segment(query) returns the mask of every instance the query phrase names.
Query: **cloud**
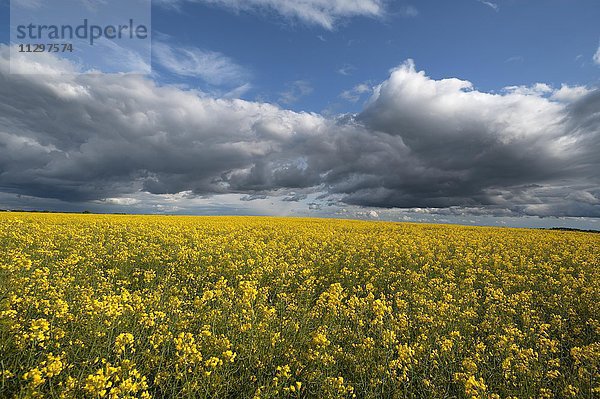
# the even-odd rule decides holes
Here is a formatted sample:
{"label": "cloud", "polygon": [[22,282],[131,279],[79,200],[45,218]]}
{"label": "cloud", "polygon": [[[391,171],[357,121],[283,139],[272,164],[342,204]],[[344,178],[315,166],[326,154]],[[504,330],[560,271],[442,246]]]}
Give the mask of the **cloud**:
{"label": "cloud", "polygon": [[584,86],[570,86],[563,84],[559,90],[553,90],[551,97],[554,100],[568,103],[572,103],[577,101],[585,97],[593,91]]}
{"label": "cloud", "polygon": [[[152,69],[151,64],[151,51],[150,44],[142,49],[135,49],[120,45],[115,41],[102,37],[95,42],[101,52],[110,60],[115,60],[102,69],[113,66],[118,66],[118,71],[127,71],[128,73],[147,74],[151,73]],[[98,68],[95,64],[93,68]]]}
{"label": "cloud", "polygon": [[342,67],[337,70],[338,73],[342,75],[347,76],[351,75],[352,73],[356,68],[352,65],[348,64],[344,64]]}
{"label": "cloud", "polygon": [[210,84],[215,85],[227,85],[243,83],[247,79],[249,75],[245,69],[237,64],[230,58],[218,52],[203,50],[193,47],[182,47],[174,46],[161,42],[153,43],[153,53],[158,63],[172,73],[177,75],[189,77],[198,77]]}
{"label": "cloud", "polygon": [[400,8],[400,14],[405,17],[416,17],[420,14],[417,8],[411,5],[407,5]]}
{"label": "cloud", "polygon": [[291,192],[287,197],[283,197],[282,200],[282,201],[289,202],[298,202],[304,200],[308,197],[307,194],[297,193]]}
{"label": "cloud", "polygon": [[[267,197],[287,198],[277,204],[298,205],[317,211],[325,203],[342,204],[346,207],[402,208],[467,214],[600,217],[600,200],[600,90],[565,86],[557,89],[541,84],[530,87],[516,87],[496,94],[476,90],[470,82],[454,78],[433,80],[408,61],[391,71],[389,78],[370,90],[371,95],[363,110],[355,115],[322,116],[318,114],[290,111],[270,104],[232,99],[216,99],[195,91],[160,84],[142,76],[98,74],[94,75],[8,75],[8,47],[0,46],[0,191],[3,196],[15,195],[73,204],[132,204],[139,209],[152,198],[178,197],[177,206],[197,198],[234,195],[260,203]],[[26,60],[14,60],[17,68],[31,68]],[[49,64],[57,72],[70,66],[56,62]]]}
{"label": "cloud", "polygon": [[357,102],[361,96],[367,93],[372,92],[370,86],[365,83],[361,83],[353,87],[352,89],[344,91],[340,94],[340,97],[348,101],[353,102]]}
{"label": "cloud", "polygon": [[379,216],[378,212],[374,211],[375,210],[371,210],[367,212],[367,216],[371,218],[379,218]]}
{"label": "cloud", "polygon": [[280,95],[279,101],[284,104],[288,105],[292,104],[296,102],[302,98],[312,93],[314,90],[310,83],[305,80],[297,80],[287,85],[287,89],[283,92]]}
{"label": "cloud", "polygon": [[526,60],[525,59],[523,56],[517,55],[519,56],[512,56],[508,58],[503,62],[507,63],[522,63]]}
{"label": "cloud", "polygon": [[593,61],[598,65],[600,65],[600,46],[599,46],[596,52],[593,57]]}
{"label": "cloud", "polygon": [[513,94],[524,95],[543,96],[550,93],[554,93],[554,89],[547,84],[543,83],[536,83],[530,86],[519,85],[521,86],[509,86],[504,88],[503,90],[508,93]]}
{"label": "cloud", "polygon": [[121,197],[119,198],[108,198],[97,201],[103,204],[106,204],[124,206],[131,206],[140,204],[140,200],[135,198],[127,197]]}
{"label": "cloud", "polygon": [[355,17],[382,17],[385,13],[385,0],[304,0],[300,1],[296,0],[159,0],[158,4],[165,6],[178,7],[185,2],[194,2],[217,6],[237,12],[274,12],[284,17],[301,21],[308,24],[320,26],[331,31],[339,20]]}
{"label": "cloud", "polygon": [[499,11],[499,7],[498,4],[494,3],[490,1],[480,0],[477,1],[491,8],[495,11],[497,12]]}
{"label": "cloud", "polygon": [[233,89],[226,93],[223,97],[226,98],[239,98],[252,89],[252,85],[250,83],[246,83],[244,84],[239,86]]}
{"label": "cloud", "polygon": [[263,200],[268,198],[268,196],[264,194],[252,194],[250,195],[246,195],[240,198],[241,201],[245,201],[247,202],[259,200]]}
{"label": "cloud", "polygon": [[[528,89],[518,87],[500,95],[475,91],[470,82],[453,78],[438,80],[429,79],[423,71],[416,71],[413,62],[408,62],[393,71],[389,79],[379,86],[366,109],[357,118],[370,130],[389,134],[389,146],[397,146],[377,159],[386,159],[388,173],[357,174],[352,184],[344,183],[338,191],[346,193],[345,202],[382,207],[440,207],[485,205],[490,209],[502,207],[516,212],[535,213],[537,203],[543,203],[562,215],[581,212],[598,214],[600,208],[562,209],[555,202],[574,188],[561,182],[566,180],[580,185],[591,193],[598,191],[598,180],[593,171],[600,161],[600,157],[594,153],[599,144],[600,122],[590,107],[597,102],[600,92],[594,91],[567,105],[550,99],[552,89],[540,83]],[[365,164],[373,169],[373,159]]]}

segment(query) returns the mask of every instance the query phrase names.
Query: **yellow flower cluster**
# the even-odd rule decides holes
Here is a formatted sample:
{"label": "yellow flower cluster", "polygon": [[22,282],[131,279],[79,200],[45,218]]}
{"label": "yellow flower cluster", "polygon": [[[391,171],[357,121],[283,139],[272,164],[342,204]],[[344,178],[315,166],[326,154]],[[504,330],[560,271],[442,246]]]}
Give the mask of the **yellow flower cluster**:
{"label": "yellow flower cluster", "polygon": [[123,398],[134,398],[138,397],[145,398],[151,397],[146,390],[148,387],[145,376],[142,376],[133,363],[129,360],[123,360],[118,367],[112,366],[106,359],[102,359],[103,366],[93,374],[88,375],[83,384],[83,389],[86,394],[95,397],[108,397],[112,399]]}
{"label": "yellow flower cluster", "polygon": [[134,336],[130,333],[121,333],[116,337],[115,342],[115,350],[118,355],[123,354],[129,347],[132,352],[135,352],[135,348],[133,347],[134,343]]}
{"label": "yellow flower cluster", "polygon": [[0,398],[265,398],[503,398],[600,398],[600,235],[571,232],[328,220],[237,217],[172,217],[1,213],[0,222]]}

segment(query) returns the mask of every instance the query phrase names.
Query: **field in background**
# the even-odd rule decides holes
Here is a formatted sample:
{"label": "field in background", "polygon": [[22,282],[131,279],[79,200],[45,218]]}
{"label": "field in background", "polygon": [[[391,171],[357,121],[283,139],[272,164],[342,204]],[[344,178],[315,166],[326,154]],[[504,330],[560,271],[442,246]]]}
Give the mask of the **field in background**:
{"label": "field in background", "polygon": [[0,213],[0,397],[98,398],[154,397],[201,398],[511,398],[597,397],[600,393],[600,234],[329,220],[238,217],[171,217],[38,214]]}

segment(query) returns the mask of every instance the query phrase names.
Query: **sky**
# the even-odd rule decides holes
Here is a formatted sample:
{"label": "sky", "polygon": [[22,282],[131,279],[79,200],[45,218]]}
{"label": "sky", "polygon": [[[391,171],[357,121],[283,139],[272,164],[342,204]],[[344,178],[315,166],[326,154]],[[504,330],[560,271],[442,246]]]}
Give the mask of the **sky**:
{"label": "sky", "polygon": [[[0,77],[0,208],[135,213],[228,214],[334,217],[531,227],[563,226],[600,230],[600,6],[593,0],[404,1],[366,0],[156,0],[152,2],[152,55],[149,74],[121,74],[97,69],[92,72],[55,54],[43,54],[35,60],[10,54],[9,1],[0,0]],[[37,11],[46,3],[33,0],[15,0]]]}

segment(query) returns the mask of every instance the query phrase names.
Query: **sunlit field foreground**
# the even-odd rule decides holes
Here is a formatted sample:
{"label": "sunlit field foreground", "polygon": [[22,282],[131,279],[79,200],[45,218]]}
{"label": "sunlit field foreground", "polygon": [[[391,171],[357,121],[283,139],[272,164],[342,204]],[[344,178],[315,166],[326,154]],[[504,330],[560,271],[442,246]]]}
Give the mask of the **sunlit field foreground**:
{"label": "sunlit field foreground", "polygon": [[99,398],[511,398],[598,397],[600,393],[600,234],[307,219],[61,215],[0,213],[0,397]]}

